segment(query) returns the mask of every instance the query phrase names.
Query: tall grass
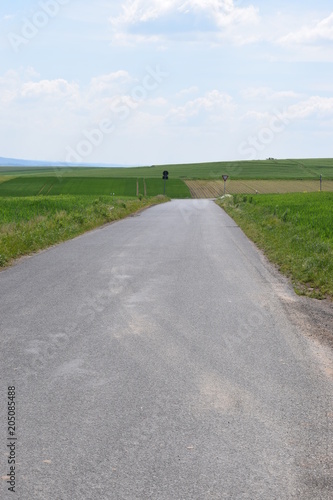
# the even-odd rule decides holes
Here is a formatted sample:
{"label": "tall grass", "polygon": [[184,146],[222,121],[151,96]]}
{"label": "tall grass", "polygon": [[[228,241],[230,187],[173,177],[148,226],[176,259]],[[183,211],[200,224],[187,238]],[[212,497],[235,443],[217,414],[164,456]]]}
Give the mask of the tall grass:
{"label": "tall grass", "polygon": [[236,195],[228,201],[221,202],[224,209],[231,215],[244,231],[259,247],[263,249],[269,258],[278,265],[281,271],[292,278],[296,291],[316,298],[333,297],[333,193],[300,193],[296,194],[262,195]]}
{"label": "tall grass", "polygon": [[109,196],[79,196],[62,195],[58,196],[19,197],[0,198],[0,267],[6,266],[14,259],[42,249],[59,242],[64,241],[103,224],[123,218],[136,211],[154,204],[167,200],[162,196],[153,198],[114,200]]}

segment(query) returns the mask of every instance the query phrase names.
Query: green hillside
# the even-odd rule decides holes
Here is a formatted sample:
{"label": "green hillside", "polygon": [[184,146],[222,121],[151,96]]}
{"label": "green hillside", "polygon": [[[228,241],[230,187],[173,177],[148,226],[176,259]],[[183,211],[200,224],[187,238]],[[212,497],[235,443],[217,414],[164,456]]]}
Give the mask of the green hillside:
{"label": "green hillside", "polygon": [[333,159],[287,159],[285,160],[269,160],[201,163],[164,165],[146,167],[116,168],[107,168],[61,167],[57,168],[35,167],[0,167],[0,175],[36,176],[41,177],[52,176],[62,177],[125,178],[152,178],[161,179],[163,170],[169,170],[169,178],[180,179],[218,179],[223,174],[227,174],[234,179],[312,179],[317,178],[321,175],[327,179],[333,179]]}

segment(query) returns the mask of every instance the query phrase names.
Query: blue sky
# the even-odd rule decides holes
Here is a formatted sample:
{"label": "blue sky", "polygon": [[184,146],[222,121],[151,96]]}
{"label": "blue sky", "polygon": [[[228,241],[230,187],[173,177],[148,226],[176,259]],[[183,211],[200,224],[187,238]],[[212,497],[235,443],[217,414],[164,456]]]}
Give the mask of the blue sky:
{"label": "blue sky", "polygon": [[268,158],[332,157],[333,95],[333,7],[331,1],[291,1],[205,0],[136,0],[114,1],[96,0],[15,0],[0,5],[0,156],[54,161],[101,162],[125,164],[151,164]]}

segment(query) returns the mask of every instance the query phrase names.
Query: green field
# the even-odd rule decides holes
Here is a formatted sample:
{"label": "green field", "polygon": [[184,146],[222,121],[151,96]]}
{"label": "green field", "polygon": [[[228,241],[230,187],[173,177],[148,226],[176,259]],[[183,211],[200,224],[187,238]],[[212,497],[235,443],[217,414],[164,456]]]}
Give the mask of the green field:
{"label": "green field", "polygon": [[[47,177],[21,176],[9,180],[0,184],[0,196],[10,196],[19,197],[43,195],[46,196],[63,194],[76,195],[109,195],[114,192],[116,196],[135,197],[137,192],[137,179],[131,178],[76,177]],[[179,179],[171,179],[167,181],[167,193],[169,197],[180,198],[191,198],[189,188]],[[159,194],[163,194],[164,182],[162,179],[146,179],[146,192],[147,196],[155,196]],[[144,195],[144,188],[143,179],[138,180],[139,193]]]}
{"label": "green field", "polygon": [[[190,185],[193,197],[210,197],[219,196],[224,188],[220,180],[223,173],[230,175],[226,186],[238,194],[245,191],[260,193],[253,196],[234,195],[234,203],[227,202],[226,209],[244,229],[247,234],[265,251],[270,259],[278,264],[283,272],[292,277],[296,289],[316,297],[333,296],[333,248],[332,233],[333,193],[325,193],[286,195],[261,195],[260,192],[319,189],[319,176],[323,176],[323,189],[329,190],[333,180],[333,159],[306,159],[302,160],[277,160],[234,162],[224,162],[127,168],[94,168],[0,167],[0,265],[5,265],[14,258],[65,240],[101,224],[127,215],[141,206],[148,206],[155,202],[150,198],[164,193],[163,170],[169,170],[169,179],[166,183],[166,195],[171,198],[191,198]],[[118,201],[119,196],[127,201]]]}
{"label": "green field", "polygon": [[0,196],[26,196],[49,195],[69,194],[76,195],[108,195],[113,192],[120,196],[136,196],[136,179],[114,179],[96,178],[92,177],[88,178],[52,177],[44,177],[21,176],[0,184]]}
{"label": "green field", "polygon": [[[178,179],[170,179],[166,181],[166,195],[172,198],[191,198],[191,195],[189,189],[184,182]],[[154,196],[163,193],[164,186],[164,182],[162,179],[146,178],[147,194],[149,196]]]}
{"label": "green field", "polygon": [[164,196],[140,199],[136,198],[123,200],[119,199],[112,200],[111,196],[79,196],[62,195],[58,196],[18,197],[0,198],[0,268],[8,265],[13,259],[42,249],[59,242],[67,240],[103,224],[120,219],[138,210],[167,200]]}
{"label": "green field", "polygon": [[153,166],[149,167],[118,168],[50,167],[0,167],[0,196],[27,196],[67,194],[76,195],[109,195],[113,193],[119,196],[135,197],[139,194],[149,196],[155,196],[164,192],[164,184],[162,178],[162,171],[169,170],[169,179],[166,184],[166,194],[172,198],[191,198],[191,193],[184,180],[198,180],[205,179],[213,181],[221,178],[222,174],[229,174],[229,183],[238,180],[248,181],[259,180],[275,181],[290,180],[318,181],[321,174],[324,181],[333,180],[333,159],[305,159],[303,160],[274,160],[223,162]]}
{"label": "green field", "polygon": [[95,168],[73,167],[61,167],[57,168],[45,167],[0,167],[0,176],[7,175],[13,175],[20,176],[25,175],[43,177],[47,176],[72,177],[92,177],[129,178],[162,178],[162,171],[169,170],[169,179],[218,179],[223,174],[227,174],[233,179],[315,179],[322,175],[327,179],[333,179],[333,159],[287,159],[283,160],[264,160],[202,163],[184,164],[162,165],[146,167],[120,168]]}
{"label": "green field", "polygon": [[259,247],[263,249],[271,261],[277,264],[282,272],[292,278],[296,291],[316,298],[333,297],[333,193],[297,193],[299,194],[259,195],[236,195],[224,201],[219,202],[227,212],[240,226],[244,231]]}

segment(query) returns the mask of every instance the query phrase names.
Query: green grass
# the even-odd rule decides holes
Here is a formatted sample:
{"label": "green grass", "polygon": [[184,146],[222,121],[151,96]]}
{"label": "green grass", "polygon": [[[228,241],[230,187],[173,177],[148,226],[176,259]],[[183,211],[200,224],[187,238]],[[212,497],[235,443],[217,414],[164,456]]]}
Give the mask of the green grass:
{"label": "green grass", "polygon": [[269,195],[236,195],[228,200],[219,202],[227,212],[240,226],[244,231],[267,255],[270,260],[278,265],[281,271],[292,279],[297,292],[318,298],[333,297],[333,193],[299,193],[297,194]]}
{"label": "green grass", "polygon": [[25,196],[48,195],[70,194],[73,195],[109,195],[114,192],[117,196],[136,196],[136,179],[120,179],[85,177],[81,178],[61,177],[39,177],[23,176],[12,179],[0,184],[0,196]]}
{"label": "green grass", "polygon": [[4,267],[11,263],[13,259],[32,253],[59,242],[67,240],[103,224],[120,219],[138,210],[154,204],[163,202],[168,199],[162,196],[153,198],[114,200],[109,196],[79,196],[61,195],[57,196],[19,197],[0,198],[0,267]]}
{"label": "green grass", "polygon": [[[0,184],[0,196],[13,196],[17,197],[22,196],[53,195],[65,194],[76,195],[109,195],[114,192],[117,196],[136,196],[137,188],[137,179],[133,178],[114,178],[92,177],[44,177],[20,176],[9,180]],[[190,197],[190,193],[188,188],[184,182],[179,179],[171,179],[167,181],[167,193],[171,198]],[[152,196],[163,194],[163,179],[146,179],[147,195]],[[144,195],[144,188],[143,179],[139,179],[139,193]]]}
{"label": "green grass", "polygon": [[321,174],[327,179],[333,179],[333,159],[285,159],[283,160],[263,160],[245,161],[200,163],[182,164],[162,165],[146,167],[117,168],[61,167],[57,168],[47,167],[0,167],[0,175],[32,176],[43,177],[47,176],[76,177],[133,178],[150,178],[161,179],[163,170],[169,170],[169,179],[216,179],[221,178],[222,174],[227,174],[233,179],[317,179]]}
{"label": "green grass", "polygon": [[[166,181],[166,195],[172,198],[191,198],[191,195],[189,189],[186,184],[182,181],[178,179],[170,179]],[[153,196],[164,193],[164,179],[159,179],[149,178],[146,179],[147,193],[148,196]]]}

